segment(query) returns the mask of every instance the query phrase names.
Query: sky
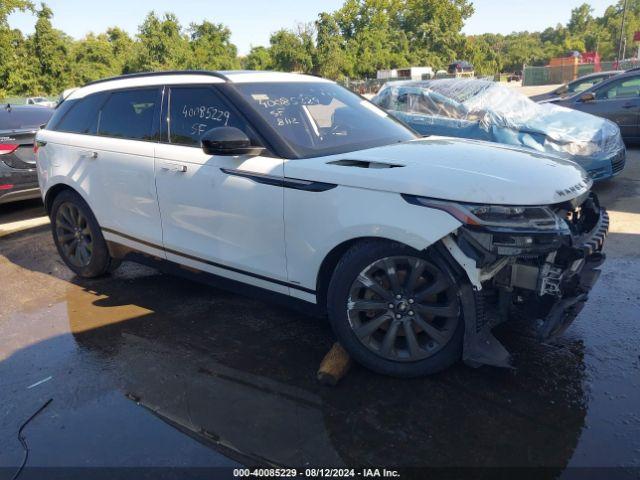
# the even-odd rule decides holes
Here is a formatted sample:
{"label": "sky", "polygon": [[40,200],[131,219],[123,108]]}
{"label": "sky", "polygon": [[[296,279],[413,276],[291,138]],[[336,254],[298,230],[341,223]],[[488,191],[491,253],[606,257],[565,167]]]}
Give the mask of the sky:
{"label": "sky", "polygon": [[[119,26],[133,35],[146,14],[151,10],[161,13],[169,11],[176,14],[184,26],[206,19],[213,22],[226,24],[232,30],[232,41],[236,44],[241,55],[247,54],[251,46],[268,45],[270,34],[281,28],[293,28],[298,22],[313,22],[321,11],[334,11],[343,4],[343,0],[308,1],[304,0],[162,0],[45,0],[54,12],[53,25],[75,38],[81,38],[91,31],[98,34],[111,26]],[[464,33],[471,34],[491,32],[504,34],[524,30],[534,31],[568,21],[571,9],[587,1],[594,7],[596,15],[601,15],[609,4],[614,4],[615,0],[473,0],[476,12],[466,23]],[[32,33],[35,20],[31,14],[16,13],[9,18],[10,25],[28,34]]]}

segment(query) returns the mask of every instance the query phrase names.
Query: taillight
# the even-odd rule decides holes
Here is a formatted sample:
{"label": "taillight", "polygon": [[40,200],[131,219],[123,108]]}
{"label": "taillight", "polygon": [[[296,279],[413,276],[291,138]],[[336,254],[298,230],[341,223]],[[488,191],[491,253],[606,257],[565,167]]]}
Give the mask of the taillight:
{"label": "taillight", "polygon": [[37,154],[40,147],[44,147],[46,144],[46,142],[39,140],[35,140],[33,146],[33,150],[34,154]]}
{"label": "taillight", "polygon": [[7,190],[9,190],[13,188],[15,186],[12,184],[0,184],[0,191]]}
{"label": "taillight", "polygon": [[0,144],[0,155],[9,154],[14,152],[20,145],[16,144]]}

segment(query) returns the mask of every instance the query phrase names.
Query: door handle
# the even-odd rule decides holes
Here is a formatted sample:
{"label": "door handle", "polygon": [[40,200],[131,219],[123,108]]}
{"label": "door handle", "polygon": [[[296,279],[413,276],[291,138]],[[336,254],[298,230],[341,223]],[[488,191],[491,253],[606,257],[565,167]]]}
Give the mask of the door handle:
{"label": "door handle", "polygon": [[159,164],[162,170],[174,172],[185,173],[187,170],[187,166],[185,165],[178,164],[167,162],[163,162]]}
{"label": "door handle", "polygon": [[79,154],[80,158],[98,159],[98,152],[94,151],[84,150],[82,152],[81,150]]}
{"label": "door handle", "polygon": [[629,102],[622,105],[622,108],[627,109],[635,108],[638,107],[638,104],[633,103]]}

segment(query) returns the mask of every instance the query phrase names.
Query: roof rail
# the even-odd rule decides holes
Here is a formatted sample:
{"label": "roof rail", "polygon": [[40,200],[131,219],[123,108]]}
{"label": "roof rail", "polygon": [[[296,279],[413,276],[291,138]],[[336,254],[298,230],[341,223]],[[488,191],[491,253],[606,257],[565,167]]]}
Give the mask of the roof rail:
{"label": "roof rail", "polygon": [[134,78],[147,77],[166,75],[206,75],[227,80],[227,77],[222,73],[214,71],[202,70],[176,70],[174,71],[164,71],[144,72],[127,74],[96,80],[86,84],[83,86],[94,85],[100,83],[117,80]]}

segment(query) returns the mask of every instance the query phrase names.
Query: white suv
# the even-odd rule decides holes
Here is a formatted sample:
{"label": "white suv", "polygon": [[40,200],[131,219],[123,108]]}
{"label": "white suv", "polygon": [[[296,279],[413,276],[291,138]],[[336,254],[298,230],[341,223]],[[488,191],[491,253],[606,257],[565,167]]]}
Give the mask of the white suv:
{"label": "white suv", "polygon": [[95,82],[73,92],[59,107],[46,128],[37,133],[38,174],[57,249],[68,266],[81,277],[95,277],[113,270],[121,259],[156,260],[181,272],[237,286],[241,284],[284,295],[327,314],[337,338],[356,360],[375,371],[398,376],[417,376],[441,370],[462,358],[469,364],[508,365],[509,355],[489,331],[521,306],[531,313],[541,339],[561,333],[578,313],[598,275],[608,218],[590,189],[591,182],[579,165],[515,148],[454,138],[422,138],[377,107],[332,82],[304,75],[257,72],[163,72],[131,75]]}

